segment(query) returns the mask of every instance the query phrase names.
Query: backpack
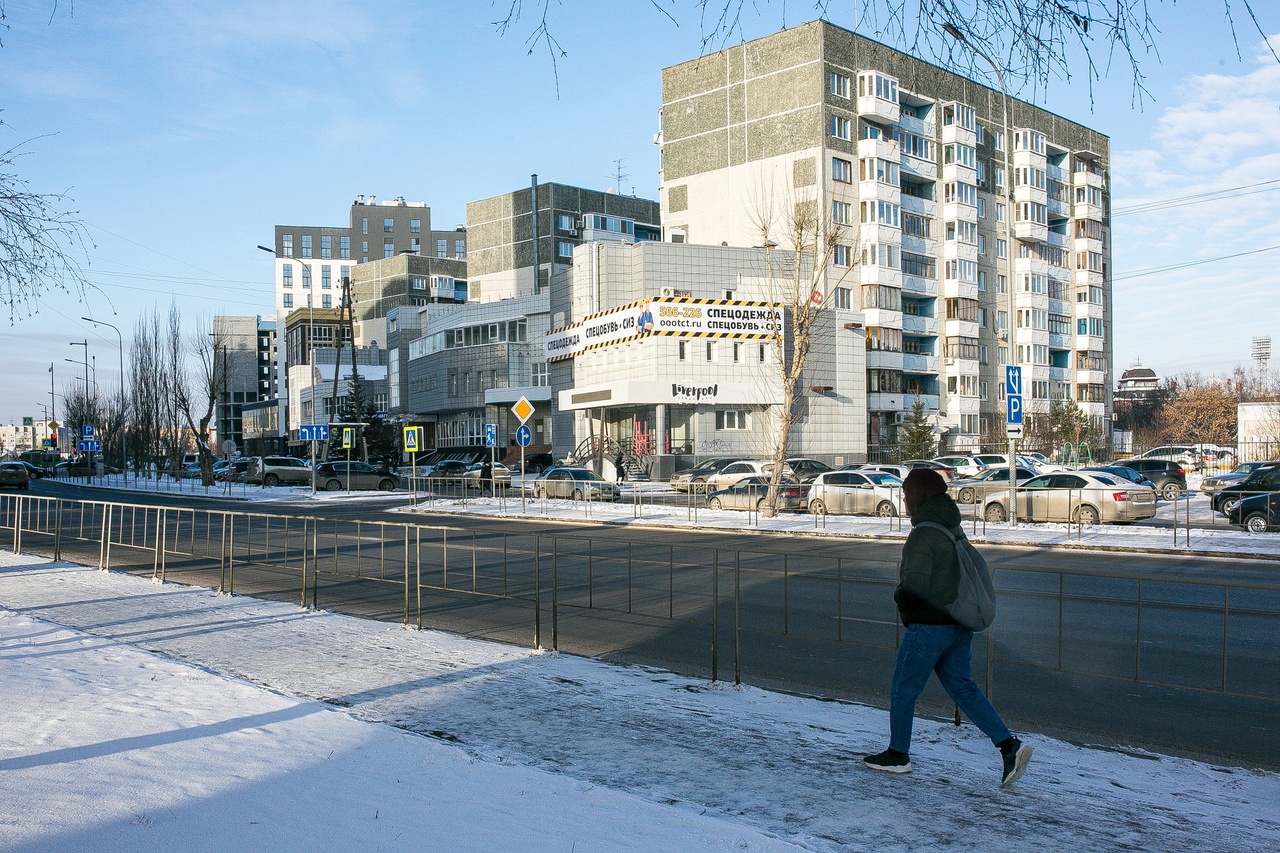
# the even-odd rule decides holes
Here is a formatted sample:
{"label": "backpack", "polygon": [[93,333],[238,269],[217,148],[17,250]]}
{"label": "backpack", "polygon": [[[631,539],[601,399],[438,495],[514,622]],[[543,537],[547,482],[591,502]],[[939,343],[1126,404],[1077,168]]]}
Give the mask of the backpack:
{"label": "backpack", "polygon": [[976,632],[984,630],[991,625],[995,617],[995,598],[992,580],[986,561],[966,537],[960,527],[958,536],[943,525],[932,522],[920,522],[915,526],[935,528],[943,532],[954,544],[958,567],[958,584],[955,600],[945,606],[946,612],[964,628]]}

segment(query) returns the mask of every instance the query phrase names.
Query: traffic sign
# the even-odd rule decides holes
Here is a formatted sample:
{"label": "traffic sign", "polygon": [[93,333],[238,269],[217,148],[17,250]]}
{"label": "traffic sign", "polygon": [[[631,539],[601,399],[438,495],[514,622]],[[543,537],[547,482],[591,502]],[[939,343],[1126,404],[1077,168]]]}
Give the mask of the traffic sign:
{"label": "traffic sign", "polygon": [[329,441],[329,426],[326,424],[311,424],[299,426],[299,438],[304,441]]}
{"label": "traffic sign", "polygon": [[42,448],[50,448],[54,446],[53,440],[49,439],[42,439]]}
{"label": "traffic sign", "polygon": [[95,437],[95,426],[92,424],[82,424],[82,438],[91,439]]}
{"label": "traffic sign", "polygon": [[1022,378],[1020,366],[1008,365],[1006,368],[1006,394],[1022,395]]}
{"label": "traffic sign", "polygon": [[513,406],[511,410],[523,425],[534,414],[535,410],[534,406],[528,401],[526,397],[522,396]]}
{"label": "traffic sign", "polygon": [[496,447],[497,443],[496,424],[487,423],[485,426],[485,447]]}
{"label": "traffic sign", "polygon": [[34,418],[31,416],[22,416],[22,426],[26,427],[30,427],[34,425]]}
{"label": "traffic sign", "polygon": [[531,445],[532,435],[531,429],[526,425],[521,425],[516,432],[516,440],[518,445],[523,448]]}
{"label": "traffic sign", "polygon": [[421,443],[421,427],[411,426],[403,428],[403,450],[407,453],[415,453],[419,452]]}
{"label": "traffic sign", "polygon": [[350,427],[344,427],[342,437],[342,447],[345,449],[350,449],[353,444],[353,436],[354,430]]}
{"label": "traffic sign", "polygon": [[1006,424],[1006,433],[1008,438],[1023,438],[1023,424],[1019,423],[1015,424]]}
{"label": "traffic sign", "polygon": [[1021,366],[1008,365],[1006,369],[1006,423],[1011,428],[1016,425],[1018,429],[1018,434],[1020,438],[1023,419],[1022,382]]}
{"label": "traffic sign", "polygon": [[1021,426],[1023,422],[1023,407],[1021,395],[1009,394],[1006,398],[1006,421],[1007,425],[1014,425]]}
{"label": "traffic sign", "polygon": [[82,440],[78,442],[78,449],[82,452],[101,452],[102,446],[100,440]]}

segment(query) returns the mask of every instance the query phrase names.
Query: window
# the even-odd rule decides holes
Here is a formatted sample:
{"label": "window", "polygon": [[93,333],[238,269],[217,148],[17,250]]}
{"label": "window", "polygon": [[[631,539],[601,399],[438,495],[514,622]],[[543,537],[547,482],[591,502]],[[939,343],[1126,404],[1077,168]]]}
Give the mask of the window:
{"label": "window", "polygon": [[978,233],[977,244],[979,254],[986,254],[985,235]]}
{"label": "window", "polygon": [[531,385],[537,387],[545,387],[549,385],[549,369],[546,362],[536,362],[530,365],[531,373]]}
{"label": "window", "polygon": [[847,141],[851,139],[851,126],[849,118],[833,115],[830,118],[830,133],[832,137]]}
{"label": "window", "polygon": [[852,183],[852,165],[850,161],[839,158],[832,158],[832,179],[837,182],[848,183]]}
{"label": "window", "polygon": [[949,358],[957,358],[977,361],[980,355],[978,339],[963,337],[947,337],[945,341],[945,356]]}
{"label": "window", "polygon": [[902,311],[901,289],[884,285],[871,284],[863,286],[861,290],[862,309],[879,309],[895,311]]}
{"label": "window", "polygon": [[858,74],[858,86],[859,96],[872,96],[898,104],[898,84],[896,79],[874,72]]}
{"label": "window", "polygon": [[384,259],[392,258],[394,255],[394,246],[392,241],[388,240],[384,242]]}
{"label": "window", "polygon": [[956,241],[977,246],[977,223],[961,220],[946,221],[944,228],[947,242]]}
{"label": "window", "polygon": [[829,93],[845,98],[849,98],[849,86],[850,80],[848,76],[837,72],[831,72],[829,75]]}
{"label": "window", "polygon": [[979,292],[985,292],[987,289],[987,272],[979,269],[977,282]]}
{"label": "window", "polygon": [[322,308],[332,308],[332,298],[331,294],[323,294],[321,299],[322,303]]}
{"label": "window", "polygon": [[900,205],[885,201],[868,200],[860,203],[861,223],[878,223],[895,228],[900,227]]}
{"label": "window", "polygon": [[572,214],[557,214],[556,218],[557,226],[556,224],[557,229],[564,231],[572,230],[574,226],[574,218]]}
{"label": "window", "polygon": [[932,219],[917,214],[901,212],[901,225],[904,235],[910,235],[925,238],[932,238]]}
{"label": "window", "polygon": [[745,410],[716,411],[716,430],[748,430],[750,426],[749,412]]}
{"label": "window", "polygon": [[955,143],[943,145],[943,165],[954,164],[976,169],[976,150],[971,146]]}
{"label": "window", "polygon": [[328,235],[321,235],[321,259],[327,259],[331,258],[332,238]]}
{"label": "window", "polygon": [[850,267],[852,253],[850,246],[844,245],[836,245],[834,248],[832,262],[835,267]]}
{"label": "window", "polygon": [[345,265],[340,267],[340,280],[346,280],[350,278],[350,267]]}
{"label": "window", "polygon": [[293,308],[293,295],[290,293],[285,293],[283,296],[283,304],[282,302],[284,308]]}
{"label": "window", "polygon": [[410,219],[410,234],[419,234],[421,231],[421,221],[418,219]]}
{"label": "window", "polygon": [[706,360],[710,362],[716,360],[717,349],[714,341],[707,341],[705,350],[706,354]]}
{"label": "window", "polygon": [[447,258],[448,241],[445,239],[437,239],[437,258]]}
{"label": "window", "polygon": [[421,250],[421,245],[420,238],[416,237],[410,237],[410,252],[414,254],[420,254]]}
{"label": "window", "polygon": [[732,359],[735,364],[741,361],[742,342],[734,342],[732,345]]}
{"label": "window", "polygon": [[281,236],[282,247],[281,252],[284,257],[293,257],[293,236],[289,234],[286,234]]}
{"label": "window", "polygon": [[339,245],[340,259],[350,259],[350,236],[341,236]]}
{"label": "window", "polygon": [[932,257],[906,252],[902,252],[902,270],[904,274],[925,278],[936,278],[936,260]]}
{"label": "window", "polygon": [[902,330],[882,327],[867,327],[866,332],[866,349],[870,351],[902,352]]}
{"label": "window", "polygon": [[996,253],[998,258],[1008,258],[1007,241],[1002,238],[998,238],[996,242]]}
{"label": "window", "polygon": [[310,235],[303,235],[301,238],[301,257],[304,258],[312,258],[312,240]]}
{"label": "window", "polygon": [[361,217],[361,232],[363,236],[368,234],[368,217]]}
{"label": "window", "polygon": [[394,220],[391,218],[384,218],[383,223],[383,233],[392,233],[394,230]]}
{"label": "window", "polygon": [[464,259],[466,254],[465,249],[465,240],[454,240],[454,257],[457,259]]}
{"label": "window", "polygon": [[851,302],[851,289],[843,287],[835,287],[832,296],[832,307],[840,309],[849,309],[852,307]]}
{"label": "window", "polygon": [[903,388],[903,374],[897,371],[872,369],[867,371],[867,391],[871,393],[901,393]]}
{"label": "window", "polygon": [[1005,220],[1006,212],[1006,208],[1005,203],[997,202],[995,206],[995,218],[997,222],[1002,222]]}
{"label": "window", "polygon": [[678,360],[683,361],[687,360],[687,341],[678,341]]}
{"label": "window", "polygon": [[997,151],[1004,151],[1004,136],[1002,131],[992,130],[991,134],[992,140],[992,147]]}
{"label": "window", "polygon": [[903,154],[930,161],[934,160],[933,141],[895,127],[893,131],[893,137],[898,143]]}
{"label": "window", "polygon": [[862,158],[860,162],[860,181],[877,181],[895,186],[900,186],[899,165],[891,161],[878,158]]}
{"label": "window", "polygon": [[303,265],[302,270],[302,287],[308,290],[311,286],[311,270],[309,265]]}
{"label": "window", "polygon": [[293,288],[293,265],[289,263],[282,264],[282,286],[285,288]]}
{"label": "window", "polygon": [[322,265],[321,271],[322,273],[322,280],[321,289],[331,289],[331,267],[327,265]]}
{"label": "window", "polygon": [[979,197],[977,200],[977,207],[978,215],[979,219],[983,219],[986,215],[985,210],[985,199]]}
{"label": "window", "polygon": [[851,220],[851,207],[850,203],[841,201],[832,201],[832,223],[844,225],[850,224]]}
{"label": "window", "polygon": [[573,244],[568,241],[557,241],[557,255],[561,258],[571,259],[573,254]]}
{"label": "window", "polygon": [[861,262],[863,266],[878,266],[893,269],[899,269],[901,264],[900,257],[900,248],[892,244],[865,244],[863,248]]}
{"label": "window", "polygon": [[426,282],[426,278],[421,276],[412,276],[410,279],[411,289],[416,290],[425,290],[427,285]]}

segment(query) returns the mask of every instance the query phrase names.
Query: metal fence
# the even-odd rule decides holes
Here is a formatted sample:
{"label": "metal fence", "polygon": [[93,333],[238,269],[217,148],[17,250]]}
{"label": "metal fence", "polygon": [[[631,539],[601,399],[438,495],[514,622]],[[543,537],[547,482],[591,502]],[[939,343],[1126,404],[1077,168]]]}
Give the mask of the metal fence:
{"label": "metal fence", "polygon": [[[0,546],[173,581],[269,598],[422,628],[427,626],[505,642],[664,666],[687,674],[840,695],[884,695],[901,631],[891,597],[897,581],[896,561],[859,556],[856,541],[839,558],[789,547],[750,549],[687,545],[660,533],[625,543],[589,535],[475,531],[446,525],[361,521],[6,495],[0,497]],[[975,668],[992,698],[1014,701],[1035,684],[1037,702],[1076,707],[1084,693],[1105,706],[1112,684],[1127,683],[1226,700],[1248,699],[1255,714],[1275,715],[1280,701],[1280,582],[1233,582],[1185,576],[1156,579],[1116,568],[1103,573],[1022,566],[995,570],[1001,619],[975,643]],[[1159,704],[1139,710],[1146,715],[1163,713]]]}

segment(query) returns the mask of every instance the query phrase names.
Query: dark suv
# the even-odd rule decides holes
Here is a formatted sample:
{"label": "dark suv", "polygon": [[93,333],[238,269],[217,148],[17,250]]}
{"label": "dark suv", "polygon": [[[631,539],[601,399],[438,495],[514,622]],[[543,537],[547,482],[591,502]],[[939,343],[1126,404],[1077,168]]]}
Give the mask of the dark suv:
{"label": "dark suv", "polygon": [[1256,469],[1245,479],[1235,484],[1224,487],[1213,495],[1213,505],[1215,510],[1230,517],[1244,498],[1258,494],[1280,492],[1280,465],[1272,464],[1267,467]]}
{"label": "dark suv", "polygon": [[1119,462],[1118,464],[1136,471],[1153,483],[1162,498],[1169,501],[1177,500],[1180,494],[1187,488],[1185,471],[1178,463],[1164,459],[1142,458],[1134,458]]}

